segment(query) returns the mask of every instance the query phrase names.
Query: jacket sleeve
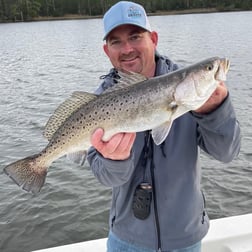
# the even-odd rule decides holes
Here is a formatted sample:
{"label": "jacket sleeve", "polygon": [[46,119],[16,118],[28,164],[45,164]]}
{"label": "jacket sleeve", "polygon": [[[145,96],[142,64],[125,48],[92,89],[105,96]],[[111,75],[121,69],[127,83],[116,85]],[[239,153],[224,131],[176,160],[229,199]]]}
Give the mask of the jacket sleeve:
{"label": "jacket sleeve", "polygon": [[228,94],[228,96],[224,101],[217,109],[210,113],[205,115],[198,114],[192,111],[192,113],[197,122],[198,126],[197,132],[198,136],[198,144],[204,151],[212,156],[218,160],[226,163],[232,161],[238,154],[240,150],[241,137],[240,132],[240,127],[238,122],[236,118],[234,109],[231,103],[231,100]]}
{"label": "jacket sleeve", "polygon": [[116,160],[112,160],[103,158],[101,154],[92,147],[91,147],[88,152],[87,159],[93,172],[95,176],[103,185],[111,187],[116,187],[121,185],[127,182],[130,178],[134,170],[134,156],[132,152],[131,155],[129,159],[120,161]]}

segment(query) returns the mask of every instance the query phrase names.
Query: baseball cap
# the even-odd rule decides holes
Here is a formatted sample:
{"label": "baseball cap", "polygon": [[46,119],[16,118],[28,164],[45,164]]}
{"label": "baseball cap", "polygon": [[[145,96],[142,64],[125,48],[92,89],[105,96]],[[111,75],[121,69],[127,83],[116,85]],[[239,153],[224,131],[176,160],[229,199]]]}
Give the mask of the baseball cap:
{"label": "baseball cap", "polygon": [[144,8],[140,5],[133,2],[125,1],[121,1],[111,7],[105,14],[103,18],[104,30],[104,36],[103,40],[105,40],[107,36],[112,30],[121,25],[128,24],[136,25],[137,26],[149,31],[151,31],[151,28]]}

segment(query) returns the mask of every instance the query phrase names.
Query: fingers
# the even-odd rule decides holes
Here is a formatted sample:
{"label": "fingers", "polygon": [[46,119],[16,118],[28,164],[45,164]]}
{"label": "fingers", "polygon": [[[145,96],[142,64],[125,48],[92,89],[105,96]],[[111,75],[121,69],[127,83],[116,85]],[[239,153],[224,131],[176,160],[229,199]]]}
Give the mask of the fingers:
{"label": "fingers", "polygon": [[219,96],[222,96],[222,94],[226,95],[225,94],[227,90],[226,86],[224,82],[220,82],[213,93],[209,99],[213,98],[212,99]]}
{"label": "fingers", "polygon": [[136,135],[136,133],[119,133],[112,136],[110,140],[105,142],[102,139],[104,133],[102,129],[97,129],[93,134],[91,137],[91,143],[93,147],[97,149],[105,158],[107,158],[115,160],[124,160],[128,158],[129,158],[132,147],[133,146]]}
{"label": "fingers", "polygon": [[220,82],[217,87],[216,89],[210,97],[199,109],[195,110],[195,112],[203,114],[209,113],[217,108],[224,100],[227,96],[228,95],[228,91],[226,86],[224,82]]}
{"label": "fingers", "polygon": [[99,149],[101,149],[103,145],[102,137],[104,133],[103,129],[102,128],[98,128],[92,135],[91,138],[91,142],[92,146],[94,146],[99,152]]}
{"label": "fingers", "polygon": [[[116,149],[114,150],[120,153],[130,154],[131,149],[134,143],[134,142],[136,135],[135,133],[123,133],[123,135],[119,144],[118,144]],[[128,156],[129,158],[129,155]]]}
{"label": "fingers", "polygon": [[120,151],[122,152],[124,148],[124,146],[119,146],[122,145],[122,142],[126,142],[126,140],[122,138],[126,138],[125,137],[124,133],[119,133],[115,135],[111,137],[111,139],[107,142],[106,143],[106,152],[109,154],[111,154],[117,151],[118,151],[122,150]]}

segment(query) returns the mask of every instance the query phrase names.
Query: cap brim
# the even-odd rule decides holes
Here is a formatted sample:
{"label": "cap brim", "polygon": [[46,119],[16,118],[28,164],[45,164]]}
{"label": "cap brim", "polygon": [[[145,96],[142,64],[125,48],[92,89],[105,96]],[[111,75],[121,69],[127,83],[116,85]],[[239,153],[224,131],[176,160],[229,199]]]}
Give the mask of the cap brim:
{"label": "cap brim", "polygon": [[147,29],[141,25],[139,25],[135,23],[128,22],[124,22],[122,23],[117,24],[113,26],[112,26],[108,32],[107,32],[103,38],[103,40],[106,40],[108,36],[112,31],[120,26],[125,25],[132,25],[140,28],[147,31],[151,32],[151,30]]}

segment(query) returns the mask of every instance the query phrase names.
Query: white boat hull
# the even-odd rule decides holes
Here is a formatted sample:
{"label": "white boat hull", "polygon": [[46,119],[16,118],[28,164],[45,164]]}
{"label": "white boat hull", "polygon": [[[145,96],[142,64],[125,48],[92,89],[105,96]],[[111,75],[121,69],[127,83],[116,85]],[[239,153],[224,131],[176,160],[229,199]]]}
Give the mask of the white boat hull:
{"label": "white boat hull", "polygon": [[[252,252],[252,214],[243,215],[223,218],[210,221],[210,229],[207,235],[202,242],[202,252]],[[102,239],[93,240],[67,245],[34,251],[32,252],[99,252],[106,252],[106,245],[107,237]]]}

